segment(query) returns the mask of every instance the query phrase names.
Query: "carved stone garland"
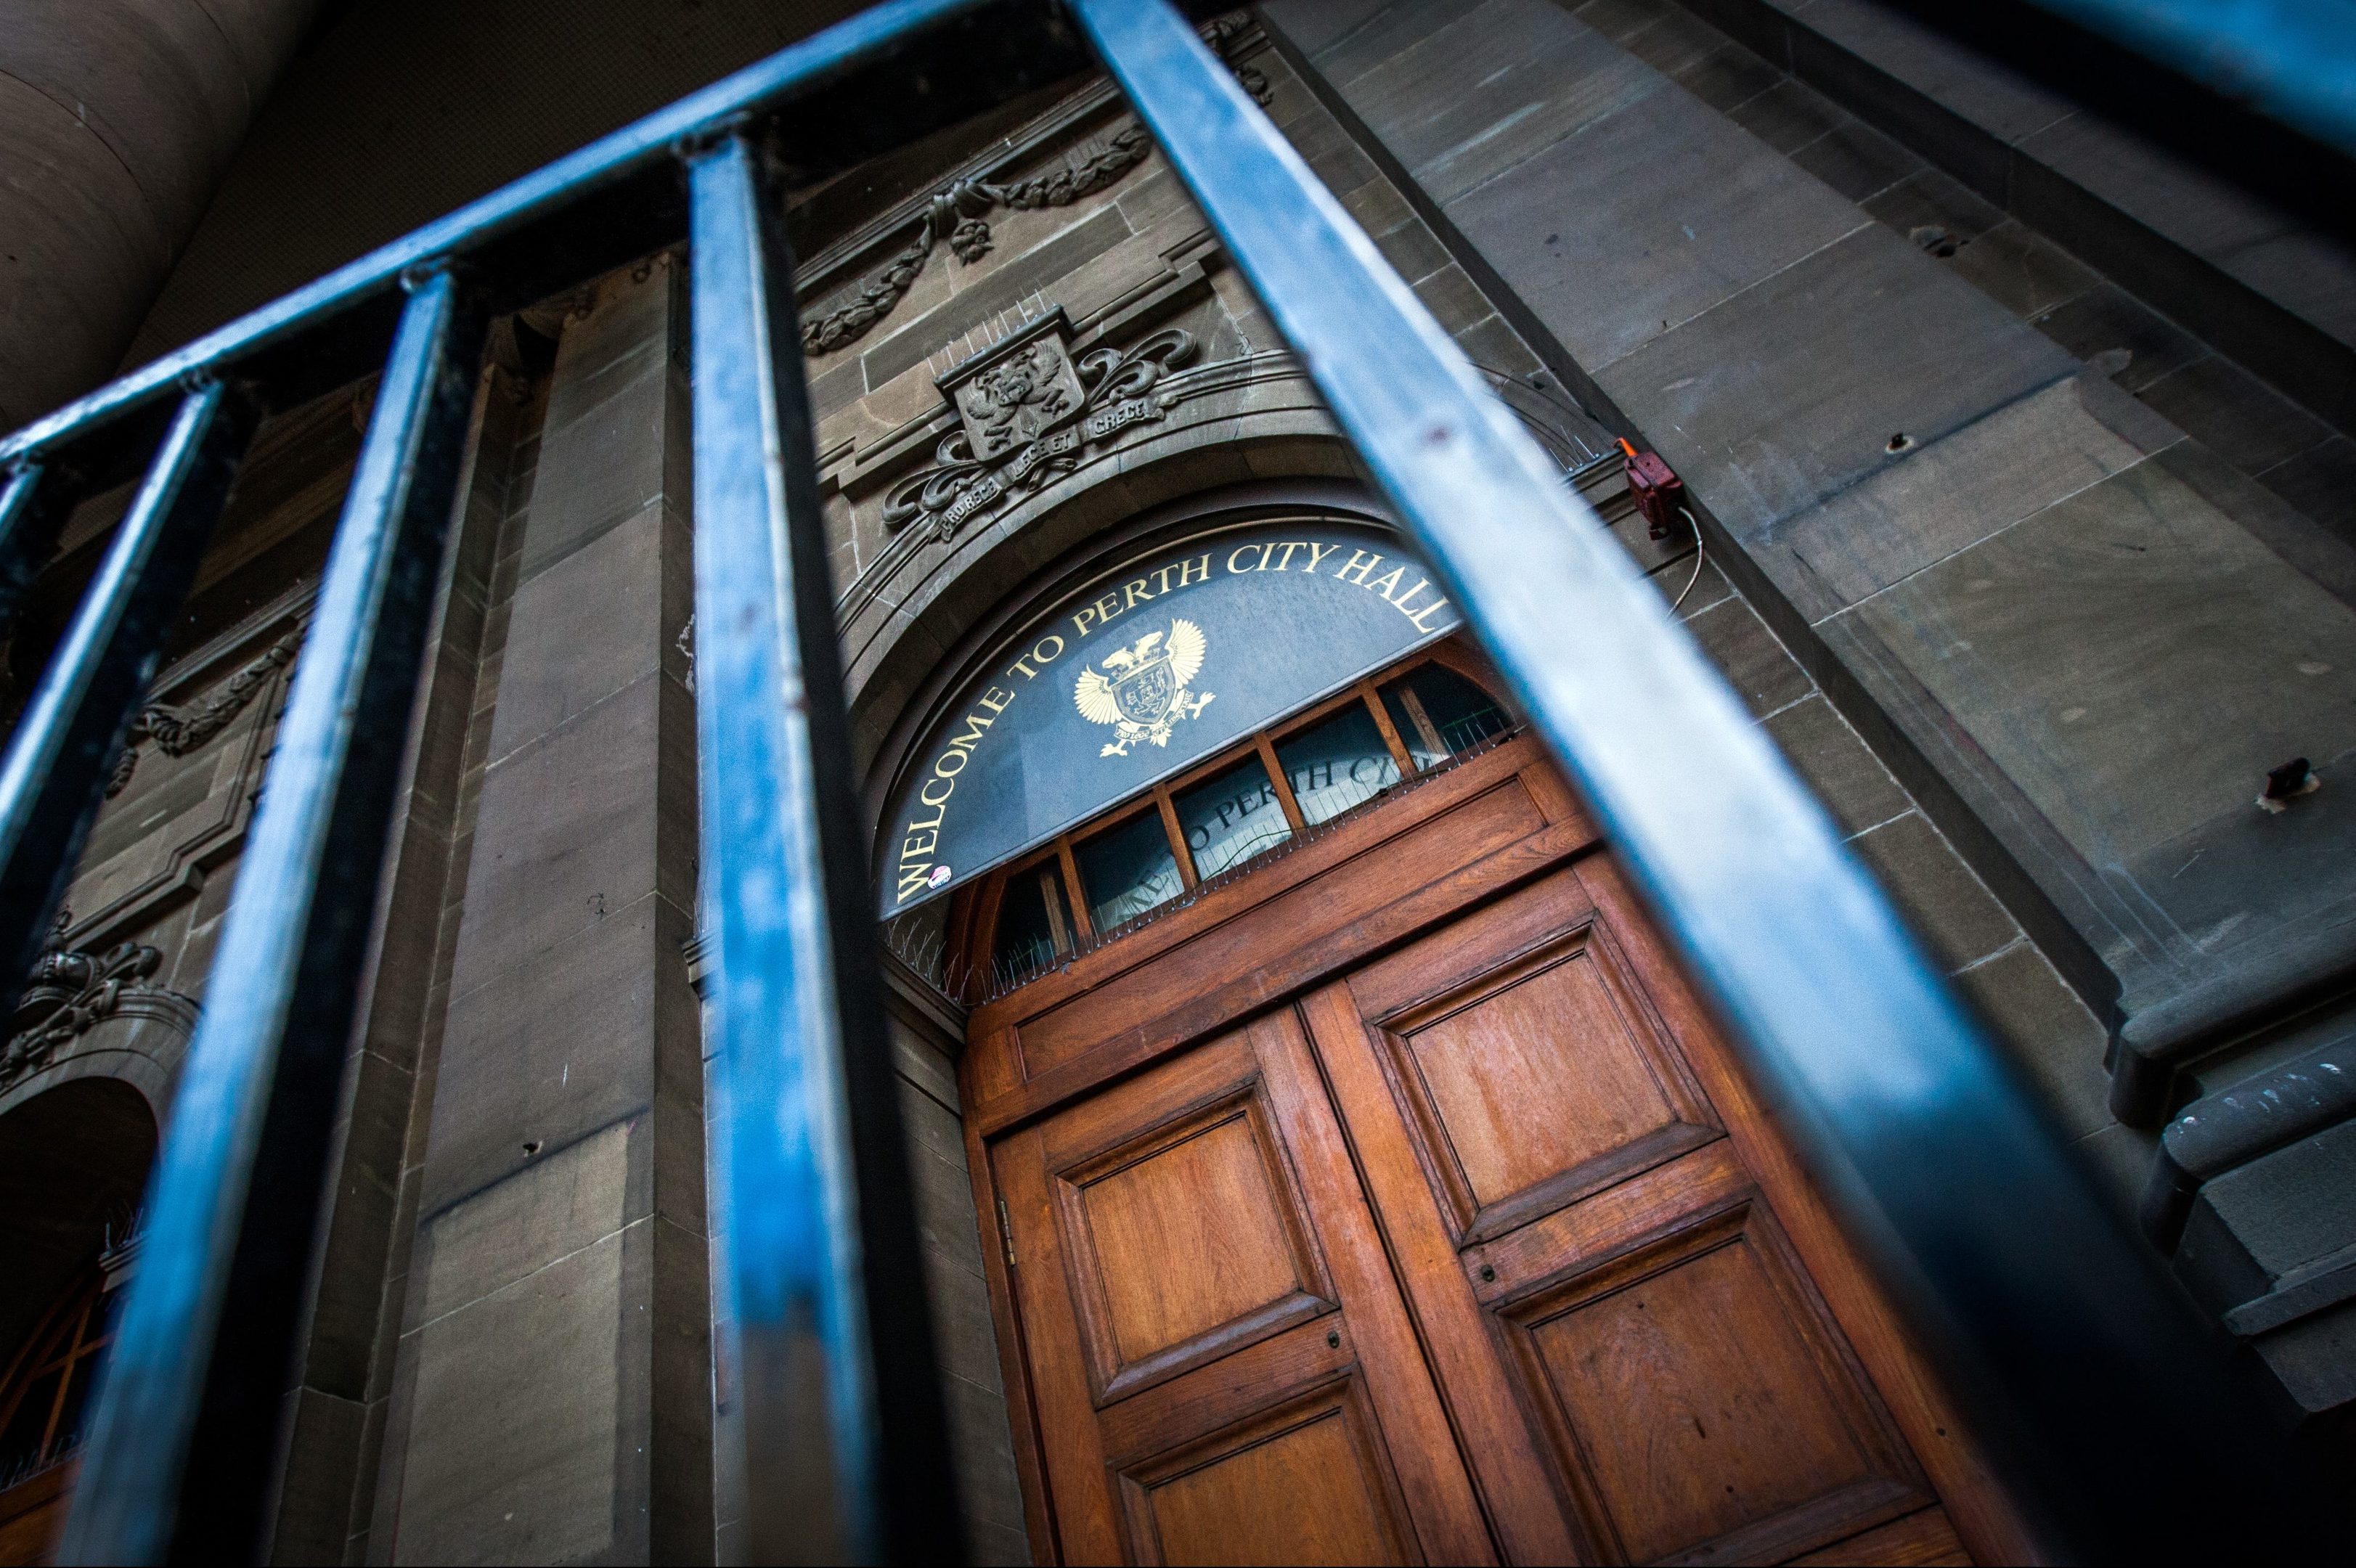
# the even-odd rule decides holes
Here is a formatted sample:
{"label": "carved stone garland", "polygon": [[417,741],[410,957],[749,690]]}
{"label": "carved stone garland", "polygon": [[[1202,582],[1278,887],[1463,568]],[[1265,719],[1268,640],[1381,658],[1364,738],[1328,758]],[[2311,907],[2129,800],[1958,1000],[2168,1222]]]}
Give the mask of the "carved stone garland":
{"label": "carved stone garland", "polygon": [[[1066,206],[1117,181],[1146,158],[1154,146],[1150,133],[1132,118],[1101,144],[1092,144],[1079,159],[1052,172],[1009,185],[962,178],[932,194],[916,235],[849,304],[804,323],[801,335],[805,353],[814,358],[857,341],[895,307],[922,272],[937,244],[945,238],[960,263],[972,264],[991,251],[992,236],[984,216],[995,208],[1023,210]],[[1212,24],[1205,40],[1223,61],[1248,24],[1229,17]],[[1238,81],[1264,106],[1272,91],[1264,74],[1253,68],[1229,66]]]}
{"label": "carved stone garland", "polygon": [[232,674],[224,684],[199,703],[186,709],[159,704],[145,705],[132,721],[105,792],[110,799],[122,794],[134,776],[141,742],[151,741],[166,757],[187,756],[225,730],[277,673],[292,665],[304,636],[300,628],[285,633],[265,651]]}
{"label": "carved stone garland", "polygon": [[1159,386],[1170,371],[1188,364],[1198,353],[1194,337],[1181,328],[1155,333],[1125,352],[1101,347],[1071,362],[1056,332],[1022,334],[965,379],[956,397],[964,422],[937,443],[934,464],[903,480],[886,494],[882,517],[895,531],[920,521],[946,541],[966,522],[1008,497],[1029,494],[1078,467],[1084,449],[1102,443],[1135,424],[1160,421],[1180,399]]}
{"label": "carved stone garland", "polygon": [[12,1020],[12,1035],[0,1053],[0,1088],[46,1064],[58,1051],[103,1020],[130,1012],[171,1018],[185,1029],[192,1025],[198,1004],[179,993],[145,983],[159,970],[163,955],[155,946],[124,942],[100,955],[69,949],[64,943],[71,914],[60,909],[48,945],[36,963]]}

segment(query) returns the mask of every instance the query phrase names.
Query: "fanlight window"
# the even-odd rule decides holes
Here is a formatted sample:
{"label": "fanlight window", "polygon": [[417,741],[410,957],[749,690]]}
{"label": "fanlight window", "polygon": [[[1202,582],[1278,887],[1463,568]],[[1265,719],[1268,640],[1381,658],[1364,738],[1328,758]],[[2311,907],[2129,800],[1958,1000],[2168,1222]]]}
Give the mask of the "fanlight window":
{"label": "fanlight window", "polygon": [[1470,651],[1451,642],[1245,740],[1193,770],[1102,813],[980,885],[972,908],[990,931],[987,970],[960,987],[970,1000],[1002,993],[1111,938],[1204,887],[1322,827],[1406,781],[1444,766],[1509,730],[1514,722],[1483,684],[1487,673]]}

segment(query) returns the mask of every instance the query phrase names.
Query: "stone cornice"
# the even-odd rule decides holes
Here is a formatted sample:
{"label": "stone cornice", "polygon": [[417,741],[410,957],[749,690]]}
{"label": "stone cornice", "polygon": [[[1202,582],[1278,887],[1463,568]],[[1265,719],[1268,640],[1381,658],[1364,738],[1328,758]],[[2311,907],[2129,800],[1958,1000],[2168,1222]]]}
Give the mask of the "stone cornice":
{"label": "stone cornice", "polygon": [[[942,240],[969,261],[989,248],[988,230],[978,219],[992,207],[1061,206],[1114,182],[1151,153],[1151,140],[1131,118],[1080,163],[1017,181],[1009,177],[1096,127],[1119,109],[1122,98],[1109,80],[1098,80],[1072,94],[1014,133],[813,255],[798,271],[797,293],[803,308],[805,349],[814,356],[848,347],[886,316]],[[1267,43],[1257,23],[1236,13],[1206,26],[1205,38],[1257,97],[1266,95],[1266,78],[1242,61]],[[816,307],[867,278],[860,298],[826,314]]]}

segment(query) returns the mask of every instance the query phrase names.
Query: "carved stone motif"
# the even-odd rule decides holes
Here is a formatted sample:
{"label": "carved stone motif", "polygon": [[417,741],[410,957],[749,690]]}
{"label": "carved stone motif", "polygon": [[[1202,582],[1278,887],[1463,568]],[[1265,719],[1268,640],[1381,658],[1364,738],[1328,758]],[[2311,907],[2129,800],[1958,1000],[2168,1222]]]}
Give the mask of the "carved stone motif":
{"label": "carved stone motif", "polygon": [[201,702],[187,709],[155,703],[143,707],[131,724],[106,789],[109,799],[120,795],[129,784],[135,771],[141,742],[151,741],[166,756],[178,757],[189,754],[220,733],[280,671],[292,665],[303,639],[299,628],[287,632],[262,654],[239,669]]}
{"label": "carved stone motif", "polygon": [[991,462],[1042,436],[1067,420],[1087,400],[1059,333],[1050,331],[1017,343],[958,386],[953,397],[971,451],[983,462]]}
{"label": "carved stone motif", "polygon": [[[958,179],[931,196],[915,236],[849,304],[804,323],[801,335],[805,353],[814,358],[855,342],[893,310],[920,275],[937,244],[945,239],[960,263],[975,263],[991,249],[992,236],[985,217],[995,208],[1023,210],[1066,206],[1108,186],[1144,161],[1154,146],[1150,133],[1132,118],[1101,143],[1092,143],[1064,166],[1019,182],[1001,184],[975,179]],[[1250,25],[1227,17],[1209,26],[1205,40],[1223,61]],[[1258,102],[1267,103],[1272,91],[1264,75],[1253,68],[1229,66],[1237,80]]]}
{"label": "carved stone motif", "polygon": [[71,914],[60,909],[48,945],[36,963],[13,1018],[11,1037],[0,1056],[0,1088],[47,1063],[56,1052],[102,1021],[121,1015],[140,1013],[171,1019],[185,1029],[193,1023],[198,1003],[177,992],[145,983],[161,968],[162,954],[154,946],[124,942],[100,955],[69,949],[64,943]]}
{"label": "carved stone motif", "polygon": [[1155,333],[1125,352],[1100,347],[1072,361],[1067,346],[1068,324],[1059,309],[942,381],[963,422],[938,442],[933,464],[907,477],[886,493],[883,515],[886,526],[896,530],[921,521],[944,541],[966,523],[1011,497],[1029,494],[1077,467],[1088,449],[1104,445],[1134,426],[1161,421],[1180,399],[1159,388],[1166,374],[1194,359],[1198,348],[1191,334],[1174,327]]}

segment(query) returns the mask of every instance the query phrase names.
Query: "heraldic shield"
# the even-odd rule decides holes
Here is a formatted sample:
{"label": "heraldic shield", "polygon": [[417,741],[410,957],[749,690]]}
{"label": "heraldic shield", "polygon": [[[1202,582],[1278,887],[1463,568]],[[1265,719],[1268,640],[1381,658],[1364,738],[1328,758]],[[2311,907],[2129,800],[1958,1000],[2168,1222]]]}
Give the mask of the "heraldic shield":
{"label": "heraldic shield", "polygon": [[1174,619],[1165,632],[1154,632],[1103,658],[1108,676],[1089,666],[1081,671],[1073,694],[1076,708],[1090,721],[1113,725],[1116,737],[1102,747],[1100,756],[1128,755],[1128,746],[1141,741],[1166,747],[1174,723],[1195,716],[1214,699],[1212,693],[1190,694],[1185,688],[1199,671],[1206,653],[1206,637],[1194,622]]}

